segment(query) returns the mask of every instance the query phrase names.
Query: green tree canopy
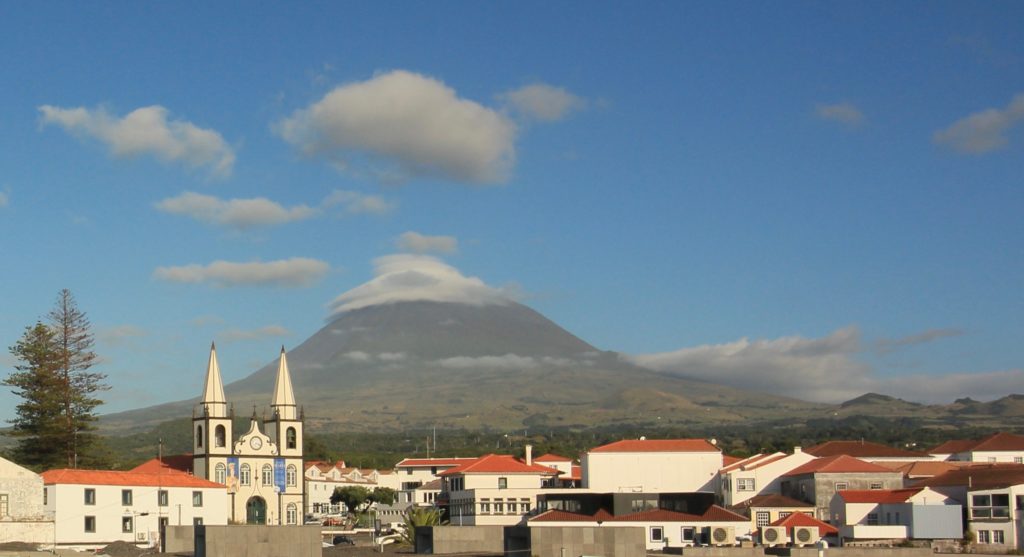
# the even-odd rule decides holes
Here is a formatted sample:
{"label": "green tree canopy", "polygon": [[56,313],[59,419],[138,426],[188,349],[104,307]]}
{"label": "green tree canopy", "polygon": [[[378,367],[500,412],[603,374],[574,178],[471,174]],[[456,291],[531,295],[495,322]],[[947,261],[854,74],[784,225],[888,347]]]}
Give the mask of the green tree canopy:
{"label": "green tree canopy", "polygon": [[364,486],[346,486],[336,488],[332,494],[330,500],[332,504],[343,503],[350,513],[358,513],[367,502],[372,492]]}
{"label": "green tree canopy", "polygon": [[16,416],[11,422],[13,426],[13,435],[20,439],[12,454],[18,462],[37,469],[43,469],[61,466],[65,463],[62,429],[62,404],[59,396],[60,382],[58,377],[59,359],[57,354],[53,331],[45,325],[37,322],[34,326],[26,327],[24,334],[9,351],[20,363],[14,366],[15,370],[2,382],[23,400],[16,406]]}

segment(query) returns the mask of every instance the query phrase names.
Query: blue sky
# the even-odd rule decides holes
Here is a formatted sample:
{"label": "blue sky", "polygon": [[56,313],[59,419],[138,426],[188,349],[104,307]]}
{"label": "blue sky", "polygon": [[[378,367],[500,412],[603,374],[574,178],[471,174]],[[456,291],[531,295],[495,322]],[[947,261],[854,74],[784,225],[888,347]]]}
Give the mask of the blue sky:
{"label": "blue sky", "polygon": [[[521,300],[594,345],[623,353],[660,370],[823,400],[842,400],[873,389],[920,401],[949,401],[961,395],[987,399],[1024,390],[1024,223],[1024,5],[1015,2],[705,3],[341,3],[260,5],[245,3],[51,3],[5,5],[0,24],[0,226],[0,336],[6,348],[51,307],[60,288],[69,288],[92,320],[111,389],[106,412],[198,395],[210,340],[216,340],[225,380],[241,378],[322,327],[333,299],[397,268],[428,277],[449,292],[494,292]],[[16,398],[0,392],[0,418],[11,418]]]}

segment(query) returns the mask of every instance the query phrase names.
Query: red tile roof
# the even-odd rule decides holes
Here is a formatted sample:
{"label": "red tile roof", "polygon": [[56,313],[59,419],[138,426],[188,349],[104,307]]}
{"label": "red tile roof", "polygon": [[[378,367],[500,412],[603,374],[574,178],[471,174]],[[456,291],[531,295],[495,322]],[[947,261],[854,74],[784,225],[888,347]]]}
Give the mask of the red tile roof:
{"label": "red tile roof", "polygon": [[891,504],[904,503],[909,499],[923,490],[923,487],[888,490],[841,490],[837,492],[843,500],[848,503],[862,503]]}
{"label": "red tile roof", "polygon": [[838,534],[838,529],[807,514],[798,512],[777,520],[769,525],[772,526],[781,526],[786,528],[801,527],[818,527],[820,536],[833,535]]}
{"label": "red tile roof", "polygon": [[862,441],[829,441],[803,450],[807,453],[819,457],[825,457],[841,455],[845,455],[863,459],[878,458],[928,458],[926,453],[911,451],[882,444]]}
{"label": "red tile roof", "polygon": [[949,441],[931,450],[931,454],[950,454],[974,451],[1024,451],[1024,436],[1014,434],[1006,432],[999,432],[979,440],[965,440]]}
{"label": "red tile roof", "polygon": [[553,454],[554,453],[546,453],[548,454],[532,459],[536,462],[538,461],[549,462],[573,462],[573,459]]}
{"label": "red tile roof", "polygon": [[723,459],[723,464],[727,466],[738,463],[745,459],[739,457],[728,455],[723,454],[722,461]]}
{"label": "red tile roof", "polygon": [[825,458],[819,458],[808,462],[788,472],[783,476],[793,476],[817,473],[870,473],[893,472],[891,469],[846,455],[839,455]]}
{"label": "red tile roof", "polygon": [[503,455],[489,454],[438,474],[440,476],[448,476],[460,474],[530,474],[553,475],[560,474],[559,470],[535,463],[528,465],[522,460],[510,455]]}
{"label": "red tile roof", "polygon": [[442,466],[456,466],[476,460],[476,458],[468,457],[452,457],[450,458],[408,458],[403,460],[396,464],[396,467],[419,467]]}
{"label": "red tile roof", "polygon": [[1016,464],[979,464],[962,467],[934,477],[915,482],[914,486],[938,487],[943,486],[968,487],[974,489],[995,489],[1024,484],[1024,465]]}
{"label": "red tile roof", "polygon": [[588,452],[595,453],[632,452],[720,452],[719,448],[704,439],[670,439],[666,440],[624,440],[615,442],[592,449]]}
{"label": "red tile roof", "polygon": [[899,472],[903,473],[904,477],[913,479],[922,478],[933,477],[949,471],[961,468],[966,463],[962,463],[946,461],[913,461],[911,462],[900,462],[878,463],[878,464]]}
{"label": "red tile roof", "polygon": [[72,469],[55,469],[41,473],[45,485],[73,484],[80,485],[95,485],[169,487],[225,488],[224,485],[213,482],[187,474],[175,471],[168,471],[164,473],[151,473],[128,471],[111,471]]}
{"label": "red tile roof", "polygon": [[652,509],[624,515],[615,516],[603,509],[592,515],[556,510],[550,510],[533,517],[529,522],[675,522],[749,522],[748,518],[713,504],[704,514],[700,515],[679,512],[663,509]]}
{"label": "red tile roof", "polygon": [[168,470],[172,470],[187,473],[191,473],[193,466],[193,454],[182,454],[180,455],[170,455],[164,456],[162,460],[157,458],[146,461],[132,469],[131,472],[160,473]]}

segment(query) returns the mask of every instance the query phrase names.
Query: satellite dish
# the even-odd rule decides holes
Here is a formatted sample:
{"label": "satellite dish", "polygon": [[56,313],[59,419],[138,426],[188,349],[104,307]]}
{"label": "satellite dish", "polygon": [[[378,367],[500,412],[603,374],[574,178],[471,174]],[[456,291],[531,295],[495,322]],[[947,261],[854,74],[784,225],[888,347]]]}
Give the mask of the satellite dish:
{"label": "satellite dish", "polygon": [[710,441],[711,444],[717,446],[717,439],[713,438]]}

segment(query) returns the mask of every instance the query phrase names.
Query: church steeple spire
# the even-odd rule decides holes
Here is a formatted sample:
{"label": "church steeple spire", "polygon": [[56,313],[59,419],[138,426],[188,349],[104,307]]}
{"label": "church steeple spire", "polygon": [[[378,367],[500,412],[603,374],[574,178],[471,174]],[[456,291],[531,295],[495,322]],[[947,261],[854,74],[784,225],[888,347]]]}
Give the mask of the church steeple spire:
{"label": "church steeple spire", "polygon": [[201,403],[204,408],[206,413],[211,417],[227,417],[227,405],[222,382],[219,366],[217,361],[215,344],[211,342],[210,356],[206,375],[203,395]]}
{"label": "church steeple spire", "polygon": [[281,419],[290,420],[296,419],[296,407],[293,389],[287,362],[286,353],[282,345],[280,356],[279,365],[271,406]]}

